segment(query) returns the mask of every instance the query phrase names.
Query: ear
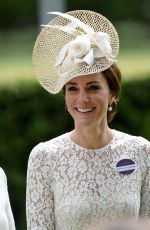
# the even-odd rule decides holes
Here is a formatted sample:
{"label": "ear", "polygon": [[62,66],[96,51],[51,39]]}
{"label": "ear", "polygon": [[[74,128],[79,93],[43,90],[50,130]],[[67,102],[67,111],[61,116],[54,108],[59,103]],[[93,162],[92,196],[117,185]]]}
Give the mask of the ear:
{"label": "ear", "polygon": [[111,92],[110,95],[109,100],[109,104],[111,105],[115,100],[116,102],[116,96],[115,92]]}

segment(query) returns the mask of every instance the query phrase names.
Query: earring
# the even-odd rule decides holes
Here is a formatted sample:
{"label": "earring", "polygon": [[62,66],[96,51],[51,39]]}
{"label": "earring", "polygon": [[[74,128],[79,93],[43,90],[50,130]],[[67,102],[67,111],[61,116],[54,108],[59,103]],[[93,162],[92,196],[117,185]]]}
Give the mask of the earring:
{"label": "earring", "polygon": [[110,105],[109,104],[108,109],[109,112],[112,111],[112,106]]}

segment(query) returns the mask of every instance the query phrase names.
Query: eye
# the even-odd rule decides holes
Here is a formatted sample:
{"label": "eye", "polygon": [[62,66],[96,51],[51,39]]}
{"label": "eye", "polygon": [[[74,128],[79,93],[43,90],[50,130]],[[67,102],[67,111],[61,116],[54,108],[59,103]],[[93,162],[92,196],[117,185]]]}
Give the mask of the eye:
{"label": "eye", "polygon": [[90,85],[88,89],[91,90],[99,90],[100,88],[100,86],[96,85],[91,85],[91,87]]}
{"label": "eye", "polygon": [[68,88],[67,86],[67,91],[74,91],[78,90],[77,87],[73,86],[69,86]]}

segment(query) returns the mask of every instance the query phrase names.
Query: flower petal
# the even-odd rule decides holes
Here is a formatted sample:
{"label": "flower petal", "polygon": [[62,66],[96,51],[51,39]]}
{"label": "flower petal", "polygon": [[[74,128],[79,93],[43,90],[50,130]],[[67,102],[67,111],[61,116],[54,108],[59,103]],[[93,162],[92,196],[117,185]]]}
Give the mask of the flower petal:
{"label": "flower petal", "polygon": [[92,65],[94,61],[94,56],[93,49],[91,49],[87,55],[83,58],[83,62],[84,60],[88,65]]}
{"label": "flower petal", "polygon": [[84,62],[82,58],[75,58],[73,59],[75,64],[76,64]]}
{"label": "flower petal", "polygon": [[68,47],[66,44],[65,47],[64,45],[59,53],[55,63],[55,67],[56,67],[61,64],[62,64],[63,61],[66,56]]}
{"label": "flower petal", "polygon": [[[102,55],[101,54],[101,58],[103,55],[103,57],[107,55],[107,54],[111,55],[112,51],[112,49],[110,43],[110,39],[109,35],[103,32],[96,32],[94,35],[94,40],[95,44],[99,49]],[[96,53],[97,56],[97,51],[95,51]]]}
{"label": "flower petal", "polygon": [[102,51],[98,48],[96,47],[97,48],[93,48],[94,57],[97,58],[104,57],[104,55]]}
{"label": "flower petal", "polygon": [[86,35],[80,35],[76,37],[77,38],[68,43],[68,50],[69,56],[70,54],[72,58],[82,58],[90,51],[91,47],[90,38]]}
{"label": "flower petal", "polygon": [[60,64],[60,72],[63,73],[67,72],[74,68],[75,64],[74,60],[72,60],[72,58],[68,55],[67,55],[64,60],[62,64],[61,66]]}

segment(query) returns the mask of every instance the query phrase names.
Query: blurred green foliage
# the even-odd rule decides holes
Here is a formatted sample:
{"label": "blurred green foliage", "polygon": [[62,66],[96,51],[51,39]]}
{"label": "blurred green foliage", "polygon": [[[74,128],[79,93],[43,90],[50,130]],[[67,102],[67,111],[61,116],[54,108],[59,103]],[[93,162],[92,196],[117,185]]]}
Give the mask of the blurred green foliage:
{"label": "blurred green foliage", "polygon": [[[17,229],[24,230],[26,229],[25,208],[26,172],[28,159],[31,149],[37,144],[42,141],[46,141],[63,133],[69,131],[73,128],[73,121],[65,109],[64,103],[64,99],[62,95],[51,95],[40,86],[38,84],[29,82],[22,82],[22,84],[15,86],[0,87],[0,128],[1,132],[0,139],[0,153],[1,165],[5,171],[8,179],[8,187],[13,211],[15,218]],[[150,78],[144,78],[142,80],[137,80],[127,82],[123,82],[122,91],[119,104],[118,111],[113,122],[112,122],[111,127],[134,135],[140,135],[150,140],[150,115]]]}
{"label": "blurred green foliage", "polygon": [[[111,0],[98,0],[100,1],[95,0],[91,1],[83,0],[63,0],[66,2],[67,10],[84,9],[93,10],[98,12],[108,17],[111,21],[128,20],[134,20],[148,22],[150,21],[150,16],[149,12],[150,6],[150,0]],[[0,27],[3,28],[14,27],[18,27],[31,26],[36,25],[38,18],[38,2],[43,0],[29,0],[25,1],[21,0],[11,0],[8,5],[5,0],[0,0]],[[50,11],[51,7],[49,7],[48,11]]]}
{"label": "blurred green foliage", "polygon": [[150,6],[149,0],[131,0],[133,1],[127,0],[98,0],[100,1],[95,0],[91,1],[83,0],[68,0],[67,3],[68,3],[68,7],[70,10],[79,9],[84,9],[93,10],[98,12],[104,15],[110,19],[111,21],[128,20],[128,19],[133,20],[144,21],[148,21],[150,20],[150,16],[147,13],[146,7]]}
{"label": "blurred green foliage", "polygon": [[122,90],[119,104],[118,108],[118,112],[112,124],[116,129],[129,133],[133,135],[140,135],[144,137],[149,140],[150,140],[150,125],[149,127],[150,121],[150,77],[147,75],[144,80],[142,76],[141,75],[138,79],[125,82],[124,83],[122,87]]}
{"label": "blurred green foliage", "polygon": [[20,27],[35,25],[37,20],[37,11],[38,5],[36,0],[29,0],[25,1],[21,0],[12,0],[7,3],[6,2],[5,0],[0,0],[0,28],[2,28],[6,29],[10,27]]}
{"label": "blurred green foliage", "polygon": [[134,20],[148,22],[150,19],[150,17],[147,7],[150,7],[150,3],[149,0],[131,0],[133,1],[127,0],[101,0],[97,1],[77,0],[67,0],[68,9],[71,10],[79,9],[92,10],[96,11],[106,16],[111,21],[116,22],[114,21]]}

